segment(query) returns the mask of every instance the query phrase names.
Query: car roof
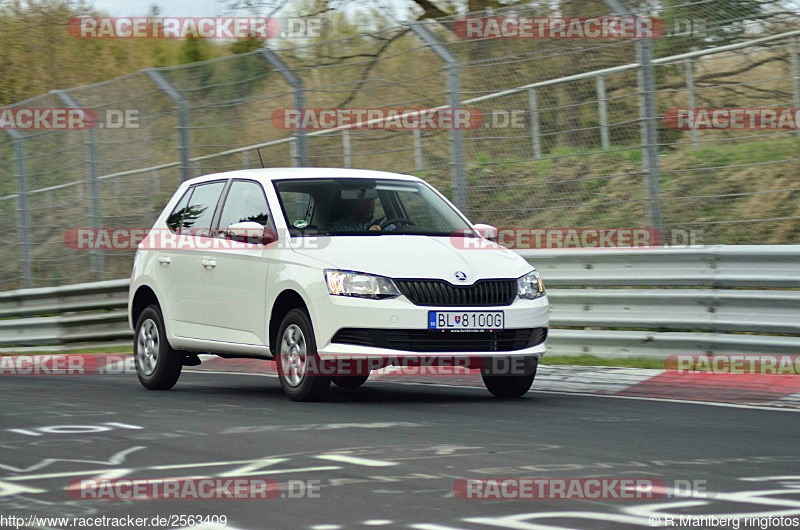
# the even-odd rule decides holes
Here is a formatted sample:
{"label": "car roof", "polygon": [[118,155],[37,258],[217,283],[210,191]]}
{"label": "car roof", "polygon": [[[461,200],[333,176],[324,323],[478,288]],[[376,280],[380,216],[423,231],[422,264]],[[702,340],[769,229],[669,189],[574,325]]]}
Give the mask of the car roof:
{"label": "car roof", "polygon": [[360,178],[367,179],[388,179],[421,182],[420,178],[414,176],[382,171],[340,168],[258,168],[223,172],[196,177],[186,181],[184,185],[190,185],[201,182],[233,178],[243,178],[257,180],[264,182],[291,179],[332,179],[339,178],[356,179]]}

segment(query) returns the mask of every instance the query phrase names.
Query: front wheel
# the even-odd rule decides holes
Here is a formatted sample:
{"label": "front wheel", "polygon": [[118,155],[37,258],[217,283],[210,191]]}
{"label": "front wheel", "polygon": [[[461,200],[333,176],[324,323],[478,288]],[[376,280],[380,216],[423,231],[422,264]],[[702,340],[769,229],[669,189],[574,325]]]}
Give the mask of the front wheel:
{"label": "front wheel", "polygon": [[137,375],[142,385],[151,390],[168,390],[175,385],[181,373],[183,363],[181,357],[172,349],[167,340],[163,318],[160,308],[156,305],[150,305],[141,313],[136,326],[134,344],[134,356]]}
{"label": "front wheel", "polygon": [[280,382],[284,393],[291,399],[295,401],[315,401],[321,399],[328,391],[332,376],[321,374],[323,368],[320,363],[311,322],[309,315],[304,309],[293,309],[286,314],[279,328],[277,349],[277,369]]}
{"label": "front wheel", "polygon": [[482,370],[482,378],[487,389],[495,396],[499,398],[518,398],[525,394],[530,389],[535,378],[538,365],[538,358],[532,357],[524,360],[524,364],[523,373],[511,375],[497,374],[497,370],[488,369],[486,366]]}

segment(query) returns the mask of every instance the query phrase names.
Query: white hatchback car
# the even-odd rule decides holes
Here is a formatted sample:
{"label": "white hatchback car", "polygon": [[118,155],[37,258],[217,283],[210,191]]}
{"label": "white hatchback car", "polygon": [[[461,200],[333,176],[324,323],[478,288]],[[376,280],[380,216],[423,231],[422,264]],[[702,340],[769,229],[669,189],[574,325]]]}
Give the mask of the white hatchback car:
{"label": "white hatchback car", "polygon": [[539,273],[521,256],[489,241],[492,226],[471,224],[443,195],[417,177],[374,171],[345,169],[291,168],[234,171],[195,178],[182,183],[137,251],[132,272],[129,299],[129,322],[134,331],[134,354],[139,381],[149,389],[170,389],[177,381],[183,365],[199,365],[198,353],[205,352],[225,357],[246,357],[276,360],[282,390],[293,400],[313,400],[323,397],[331,382],[346,388],[364,384],[371,370],[389,365],[416,366],[438,365],[479,366],[488,390],[498,397],[519,397],[529,390],[545,347],[549,313],[547,297]]}

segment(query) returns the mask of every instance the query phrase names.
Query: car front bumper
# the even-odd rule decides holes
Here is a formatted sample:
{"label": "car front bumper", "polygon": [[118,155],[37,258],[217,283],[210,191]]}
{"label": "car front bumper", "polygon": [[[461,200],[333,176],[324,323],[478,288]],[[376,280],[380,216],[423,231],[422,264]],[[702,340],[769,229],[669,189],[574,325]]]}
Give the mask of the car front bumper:
{"label": "car front bumper", "polygon": [[484,306],[448,307],[416,306],[405,297],[383,300],[373,300],[329,295],[314,301],[312,318],[319,357],[323,359],[338,359],[344,357],[360,359],[378,358],[451,357],[465,358],[474,357],[542,357],[546,352],[546,342],[519,349],[496,351],[477,350],[472,352],[461,347],[452,351],[417,351],[333,342],[334,337],[340,329],[380,330],[385,332],[408,330],[428,330],[428,311],[504,311],[504,331],[547,328],[549,319],[549,304],[546,296],[533,300],[516,299],[510,306]]}

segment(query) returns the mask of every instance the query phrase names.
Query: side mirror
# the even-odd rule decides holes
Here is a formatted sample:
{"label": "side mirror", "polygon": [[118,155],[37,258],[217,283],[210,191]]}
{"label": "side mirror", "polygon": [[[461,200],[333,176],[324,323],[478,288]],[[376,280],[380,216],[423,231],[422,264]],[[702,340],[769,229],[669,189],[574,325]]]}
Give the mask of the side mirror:
{"label": "side mirror", "polygon": [[497,236],[497,228],[491,225],[485,224],[473,224],[475,230],[483,237],[491,241],[496,242]]}
{"label": "side mirror", "polygon": [[274,243],[277,239],[277,235],[274,231],[264,228],[260,223],[249,221],[231,224],[224,232],[227,238],[236,241],[245,243],[267,245]]}

